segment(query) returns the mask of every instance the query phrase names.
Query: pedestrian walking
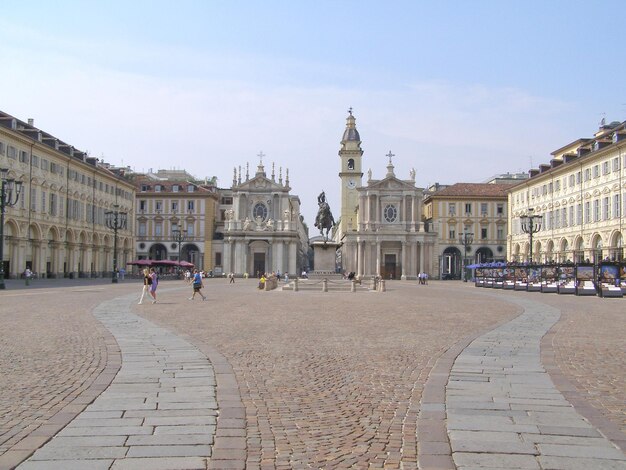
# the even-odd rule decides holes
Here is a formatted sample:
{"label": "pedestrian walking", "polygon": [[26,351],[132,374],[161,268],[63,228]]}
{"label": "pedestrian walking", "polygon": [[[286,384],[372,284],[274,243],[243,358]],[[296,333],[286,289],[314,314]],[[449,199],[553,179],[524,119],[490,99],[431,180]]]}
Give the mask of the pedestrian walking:
{"label": "pedestrian walking", "polygon": [[143,284],[142,293],[139,301],[138,304],[142,304],[144,298],[146,294],[149,294],[149,290],[152,283],[152,279],[149,272],[148,268],[144,268],[143,271]]}
{"label": "pedestrian walking", "polygon": [[192,280],[193,295],[187,300],[194,300],[196,293],[197,293],[201,296],[203,301],[206,301],[206,297],[202,294],[201,290],[203,287],[202,277],[200,273],[199,273],[197,269],[194,269]]}
{"label": "pedestrian walking", "polygon": [[150,268],[150,277],[151,281],[150,290],[150,294],[153,298],[152,302],[154,305],[157,301],[157,299],[156,292],[158,284],[158,275],[154,267]]}
{"label": "pedestrian walking", "polygon": [[234,273],[231,272],[229,275],[229,283],[235,283],[235,278]]}

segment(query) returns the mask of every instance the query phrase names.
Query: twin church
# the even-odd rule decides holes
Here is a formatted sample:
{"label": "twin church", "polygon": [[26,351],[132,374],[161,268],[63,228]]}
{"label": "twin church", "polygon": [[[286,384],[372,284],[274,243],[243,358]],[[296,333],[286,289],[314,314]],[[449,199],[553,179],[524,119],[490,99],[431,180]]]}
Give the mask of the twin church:
{"label": "twin church", "polygon": [[389,159],[384,179],[372,179],[372,171],[368,169],[365,181],[363,171],[363,152],[355,118],[350,109],[339,152],[340,161],[341,201],[340,217],[334,240],[340,244],[340,263],[343,271],[354,272],[361,277],[381,276],[385,279],[417,279],[419,272],[433,273],[435,255],[436,233],[426,232],[422,217],[423,190],[415,185],[415,170],[410,170],[409,179],[400,179],[395,175],[391,152],[387,155]]}

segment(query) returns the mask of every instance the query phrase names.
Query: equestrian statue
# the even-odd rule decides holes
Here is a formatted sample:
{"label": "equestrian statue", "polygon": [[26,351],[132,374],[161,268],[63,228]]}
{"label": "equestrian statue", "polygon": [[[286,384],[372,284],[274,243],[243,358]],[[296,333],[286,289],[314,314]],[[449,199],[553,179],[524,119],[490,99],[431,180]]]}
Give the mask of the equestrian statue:
{"label": "equestrian statue", "polygon": [[[314,226],[318,228],[325,241],[328,240],[328,235],[330,231],[333,227],[335,223],[335,221],[331,212],[329,205],[326,201],[325,191],[321,191],[323,192],[318,196],[318,203],[319,209],[315,221]],[[326,235],[324,236],[324,229],[326,229]]]}

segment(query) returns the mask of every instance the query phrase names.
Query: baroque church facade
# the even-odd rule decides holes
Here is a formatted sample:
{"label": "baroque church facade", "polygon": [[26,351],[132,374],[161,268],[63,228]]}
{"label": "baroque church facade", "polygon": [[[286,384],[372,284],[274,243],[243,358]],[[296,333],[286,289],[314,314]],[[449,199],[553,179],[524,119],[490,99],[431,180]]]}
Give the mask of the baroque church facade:
{"label": "baroque church facade", "polygon": [[274,272],[294,276],[300,273],[307,264],[308,236],[300,214],[300,197],[290,194],[289,177],[288,168],[284,180],[281,167],[277,179],[273,163],[270,178],[266,174],[261,155],[258,167],[254,176],[250,178],[248,168],[243,180],[240,169],[234,171],[232,186],[228,189],[220,189],[219,220],[216,225],[216,235],[212,249],[213,265],[225,273],[232,273],[238,276],[256,276],[260,274]]}
{"label": "baroque church facade", "polygon": [[400,179],[395,174],[391,151],[388,155],[389,160],[384,179],[373,179],[371,168],[367,173],[367,179],[363,183],[363,153],[360,136],[356,127],[355,118],[350,110],[339,150],[341,193],[341,216],[335,234],[335,241],[341,244],[340,253],[341,267],[344,272],[355,272],[361,279],[377,276],[387,279],[417,279],[419,272],[434,273],[436,233],[426,232],[422,219],[423,189],[415,186],[415,170],[411,170],[409,179]]}

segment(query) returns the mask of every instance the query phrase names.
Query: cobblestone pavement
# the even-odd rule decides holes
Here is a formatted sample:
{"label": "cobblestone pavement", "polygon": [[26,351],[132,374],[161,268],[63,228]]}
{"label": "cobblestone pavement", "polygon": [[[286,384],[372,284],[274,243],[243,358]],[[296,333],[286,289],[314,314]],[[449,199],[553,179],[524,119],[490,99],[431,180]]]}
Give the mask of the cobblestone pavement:
{"label": "cobblestone pavement", "polygon": [[[457,454],[467,454],[463,436],[466,415],[451,416],[451,429],[446,428],[446,386],[452,370],[448,393],[454,396],[461,381],[474,388],[461,359],[476,349],[472,341],[508,325],[523,312],[524,301],[551,305],[556,324],[542,340],[541,358],[559,390],[588,420],[576,418],[593,432],[613,427],[612,442],[623,440],[624,400],[624,317],[618,314],[620,299],[577,298],[535,293],[493,291],[455,282],[432,282],[428,287],[401,281],[387,283],[387,293],[260,292],[253,281],[208,280],[205,284],[209,302],[188,301],[188,288],[178,281],[163,285],[157,305],[132,305],[132,310],[191,344],[210,360],[215,374],[218,415],[214,441],[188,445],[210,447],[190,449],[187,464],[175,463],[165,447],[185,444],[159,443],[145,453],[135,461],[101,456],[102,468],[141,468],[142,458],[151,458],[149,468],[417,468],[418,457],[421,468],[454,468],[450,443]],[[111,338],[87,312],[107,299],[125,296],[136,286],[120,285],[87,294],[64,287],[61,302],[51,302],[47,295],[34,296],[34,291],[0,292],[0,320],[8,319],[21,336],[14,338],[3,331],[0,367],[10,366],[17,351],[28,356],[39,372],[22,371],[31,364],[14,365],[11,374],[24,377],[12,387],[1,414],[15,419],[21,392],[53,399],[60,392],[50,392],[48,378],[67,383],[72,379],[84,387],[105,367],[103,355],[108,350],[110,366],[119,368]],[[535,459],[536,468],[589,468],[588,453],[573,449],[598,437],[568,435],[570,443],[542,441],[543,450],[534,445],[533,454],[500,445],[477,452],[491,455],[491,459],[457,461],[461,468],[523,468],[529,455],[543,454],[561,458]],[[31,430],[0,458],[0,468],[8,468],[19,456],[15,446],[29,453],[50,438],[50,433],[38,437]],[[41,403],[32,399],[24,408],[22,416],[55,426],[54,416],[39,417]],[[84,343],[81,355],[55,353],[66,340],[64,334]],[[623,468],[616,445],[610,445],[601,468]],[[37,468],[55,468],[62,456],[44,448]],[[86,374],[84,363],[90,363],[100,350],[99,367]],[[62,432],[72,433],[88,416],[83,414]],[[36,344],[40,336],[55,338],[44,351]],[[108,370],[99,384],[101,393],[114,374]],[[47,314],[38,314],[29,302],[36,301]],[[132,428],[115,432],[133,439]],[[55,324],[46,331],[50,317],[70,329]],[[14,319],[14,308],[21,308],[22,316]],[[93,400],[85,391],[84,405]],[[188,425],[190,435],[201,432]],[[120,447],[113,442],[98,447]],[[537,308],[543,314],[549,314],[549,308]],[[204,458],[193,459],[194,450]],[[587,322],[591,313],[598,321]],[[473,436],[488,440],[493,435]]]}

